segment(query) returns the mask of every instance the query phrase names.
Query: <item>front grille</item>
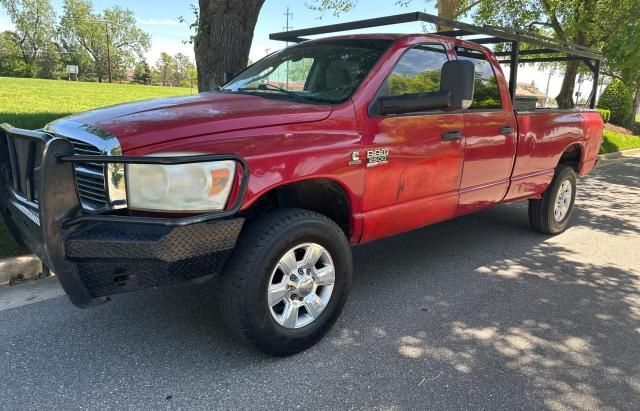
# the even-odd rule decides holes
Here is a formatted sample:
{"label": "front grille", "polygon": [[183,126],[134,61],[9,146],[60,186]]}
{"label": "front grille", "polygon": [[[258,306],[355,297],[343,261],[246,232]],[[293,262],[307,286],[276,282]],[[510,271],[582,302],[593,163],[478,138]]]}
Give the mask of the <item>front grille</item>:
{"label": "front grille", "polygon": [[[75,167],[75,173],[79,196],[84,209],[91,211],[107,207],[108,201],[105,174],[105,165],[100,163],[77,163]],[[99,148],[88,143],[78,140],[66,137],[69,142],[73,145],[75,154],[82,155],[102,155],[103,153]]]}

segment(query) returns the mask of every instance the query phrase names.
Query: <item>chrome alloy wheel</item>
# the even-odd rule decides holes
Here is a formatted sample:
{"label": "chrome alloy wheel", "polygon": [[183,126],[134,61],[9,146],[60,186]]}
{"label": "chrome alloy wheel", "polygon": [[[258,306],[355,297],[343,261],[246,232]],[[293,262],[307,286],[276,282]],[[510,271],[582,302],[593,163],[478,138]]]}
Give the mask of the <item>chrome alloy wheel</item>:
{"label": "chrome alloy wheel", "polygon": [[330,254],[325,248],[315,243],[305,243],[293,247],[282,256],[273,271],[267,287],[267,300],[271,314],[277,323],[286,328],[294,329],[303,327],[311,323],[320,316],[329,302],[334,288],[335,280],[335,267]]}
{"label": "chrome alloy wheel", "polygon": [[558,190],[554,207],[554,217],[557,222],[563,221],[567,215],[569,211],[571,205],[572,197],[572,186],[570,180],[564,180],[561,184]]}

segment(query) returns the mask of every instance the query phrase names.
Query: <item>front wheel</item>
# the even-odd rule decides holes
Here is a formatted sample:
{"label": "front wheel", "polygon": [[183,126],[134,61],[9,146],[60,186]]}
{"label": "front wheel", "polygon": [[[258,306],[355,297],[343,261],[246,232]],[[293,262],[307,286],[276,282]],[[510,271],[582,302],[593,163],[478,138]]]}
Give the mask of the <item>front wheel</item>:
{"label": "front wheel", "polygon": [[563,232],[567,227],[574,207],[576,192],[576,174],[572,168],[561,164],[556,170],[551,183],[543,195],[541,199],[533,200],[529,200],[529,218],[531,227],[535,230],[547,234],[557,234]]}
{"label": "front wheel", "polygon": [[352,264],[350,247],[342,230],[331,220],[320,214],[306,210],[292,209],[283,209],[273,211],[248,223],[243,232],[221,279],[220,300],[225,321],[230,328],[264,353],[279,356],[291,355],[312,346],[329,330],[339,315],[346,301],[351,284]]}

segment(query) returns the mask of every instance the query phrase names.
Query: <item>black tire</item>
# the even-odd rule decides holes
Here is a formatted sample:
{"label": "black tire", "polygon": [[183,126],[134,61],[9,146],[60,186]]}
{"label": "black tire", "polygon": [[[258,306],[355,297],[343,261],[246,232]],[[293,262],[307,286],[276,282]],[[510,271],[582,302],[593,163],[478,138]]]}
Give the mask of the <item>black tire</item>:
{"label": "black tire", "polygon": [[[564,165],[559,165],[556,169],[553,179],[541,199],[529,200],[529,209],[528,207],[530,225],[535,230],[547,234],[558,234],[564,231],[567,227],[573,211],[575,201],[576,189],[576,175],[574,171],[571,167]],[[569,207],[565,215],[560,221],[556,220],[554,213],[554,208],[557,196],[561,186],[564,181],[569,181],[572,189]]]}
{"label": "black tire", "polygon": [[[277,209],[246,223],[233,254],[226,266],[219,285],[219,301],[225,322],[230,329],[263,353],[275,356],[287,356],[303,351],[318,342],[336,321],[346,301],[351,287],[352,267],[351,249],[343,231],[331,220],[320,214],[306,210],[296,209]],[[286,252],[297,245],[310,242],[319,244],[329,252],[335,268],[335,281],[331,295],[323,311],[309,324],[296,329],[286,328],[278,323],[271,314],[266,292],[275,266]]]}

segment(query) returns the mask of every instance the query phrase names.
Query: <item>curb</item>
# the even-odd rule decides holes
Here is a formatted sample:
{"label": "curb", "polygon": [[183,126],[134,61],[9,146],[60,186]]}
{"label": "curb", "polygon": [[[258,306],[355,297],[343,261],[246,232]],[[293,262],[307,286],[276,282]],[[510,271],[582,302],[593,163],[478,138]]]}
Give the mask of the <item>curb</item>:
{"label": "curb", "polygon": [[602,160],[608,160],[620,158],[625,157],[628,155],[633,154],[640,154],[640,148],[638,149],[633,149],[616,152],[598,155],[597,158],[599,161]]}
{"label": "curb", "polygon": [[42,274],[42,261],[33,255],[25,255],[27,256],[22,256],[3,259],[0,260],[0,286],[11,285],[16,281],[20,281],[32,279],[40,277]]}

